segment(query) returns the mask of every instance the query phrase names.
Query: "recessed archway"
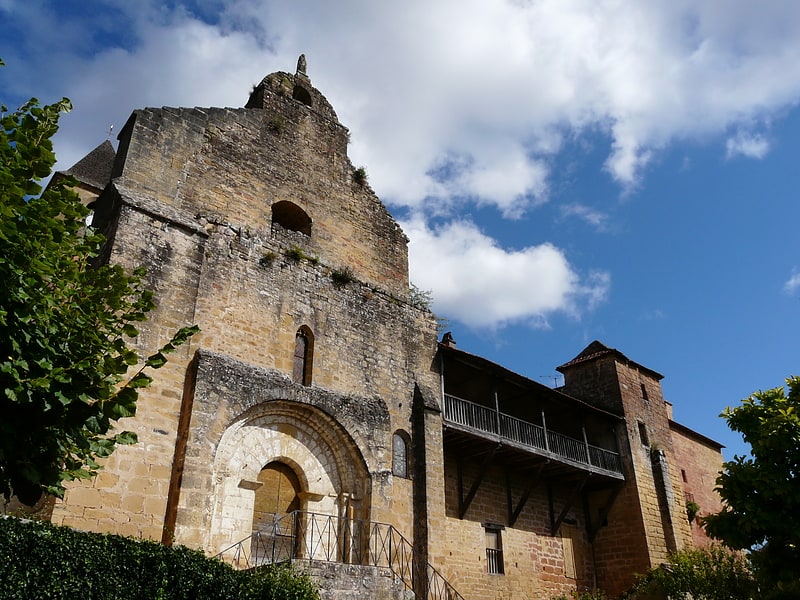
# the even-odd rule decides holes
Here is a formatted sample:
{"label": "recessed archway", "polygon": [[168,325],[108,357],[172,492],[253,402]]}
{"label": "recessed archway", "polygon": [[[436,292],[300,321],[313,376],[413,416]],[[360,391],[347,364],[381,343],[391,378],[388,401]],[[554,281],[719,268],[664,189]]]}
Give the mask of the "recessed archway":
{"label": "recessed archway", "polygon": [[308,214],[300,207],[292,202],[283,200],[275,203],[271,206],[272,223],[288,230],[299,232],[307,236],[311,236],[312,221]]}
{"label": "recessed archway", "polygon": [[[250,536],[254,528],[265,525],[265,506],[270,503],[282,510],[298,510],[347,519],[369,519],[369,504],[370,476],[363,458],[355,443],[342,426],[324,412],[310,405],[289,401],[277,400],[262,403],[250,409],[227,428],[218,445],[214,463],[215,477],[213,511],[208,542],[208,549],[215,553]],[[269,481],[280,483],[286,493],[265,489]]]}

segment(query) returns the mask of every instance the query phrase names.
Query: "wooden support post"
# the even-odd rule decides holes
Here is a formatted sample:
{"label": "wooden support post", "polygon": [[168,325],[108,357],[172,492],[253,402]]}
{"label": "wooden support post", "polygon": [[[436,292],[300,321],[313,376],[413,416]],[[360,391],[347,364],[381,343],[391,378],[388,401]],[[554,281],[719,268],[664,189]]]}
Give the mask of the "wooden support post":
{"label": "wooden support post", "polygon": [[496,383],[493,383],[493,392],[495,408],[496,432],[498,436],[501,436],[501,423],[499,405],[499,400]]}
{"label": "wooden support post", "polygon": [[544,410],[542,410],[542,423],[544,436],[545,448],[548,453],[550,452],[548,434],[546,421],[545,414]]}
{"label": "wooden support post", "polygon": [[582,433],[586,451],[587,455],[587,461],[589,465],[593,465],[592,464],[590,449],[586,432],[585,426],[586,425],[582,424]]}

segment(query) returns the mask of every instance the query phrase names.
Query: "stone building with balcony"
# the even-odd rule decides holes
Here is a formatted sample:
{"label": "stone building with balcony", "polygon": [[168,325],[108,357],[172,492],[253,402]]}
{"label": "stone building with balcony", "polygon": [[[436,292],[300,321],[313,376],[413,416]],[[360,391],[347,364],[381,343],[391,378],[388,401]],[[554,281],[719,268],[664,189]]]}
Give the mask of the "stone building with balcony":
{"label": "stone building with balcony", "polygon": [[[140,397],[136,416],[121,424],[138,435],[139,444],[117,448],[94,481],[74,483],[52,509],[52,521],[84,529],[144,537],[195,547],[244,567],[286,559],[299,560],[320,577],[327,598],[366,597],[469,598],[542,598],[593,588],[622,592],[637,574],[663,561],[668,552],[694,543],[685,505],[686,481],[705,494],[721,461],[718,446],[672,421],[661,391],[659,374],[596,341],[560,368],[566,384],[554,390],[456,347],[450,335],[439,342],[435,317],[409,295],[407,237],[347,157],[348,133],[325,98],[312,85],[302,58],[295,73],[272,73],[256,86],[244,108],[148,108],[136,110],[120,133],[116,154],[98,148],[89,171],[80,162],[70,174],[107,173],[105,182],[88,181],[81,191],[108,240],[105,259],[129,268],[144,265],[158,305],[136,340],[143,357],[159,347],[179,327],[196,323],[203,331],[180,349]],[[106,171],[93,163],[106,155]]]}

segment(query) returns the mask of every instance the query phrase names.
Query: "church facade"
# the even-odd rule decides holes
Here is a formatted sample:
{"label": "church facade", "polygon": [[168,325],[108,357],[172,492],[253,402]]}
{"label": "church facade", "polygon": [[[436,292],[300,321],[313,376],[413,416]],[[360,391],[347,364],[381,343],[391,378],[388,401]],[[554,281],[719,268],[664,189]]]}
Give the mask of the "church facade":
{"label": "church facade", "polygon": [[[718,444],[674,422],[660,387],[661,375],[597,341],[560,367],[565,385],[554,390],[458,348],[450,335],[439,341],[435,316],[408,291],[407,238],[347,155],[348,133],[325,98],[312,86],[302,59],[295,73],[272,73],[256,86],[244,108],[146,108],[134,112],[120,134],[115,157],[105,144],[70,170],[83,183],[81,194],[94,207],[94,223],[107,235],[106,259],[129,268],[144,265],[158,304],[137,340],[143,356],[159,347],[179,327],[197,323],[202,330],[159,371],[152,386],[141,393],[136,416],[121,425],[137,433],[139,444],[118,448],[94,481],[72,485],[51,512],[54,523],[187,545],[234,562],[275,559],[276,542],[283,543],[279,556],[347,564],[385,567],[418,597],[544,598],[595,587],[619,593],[641,572],[664,561],[669,552],[705,542],[701,529],[687,517],[687,501],[699,498],[701,512],[715,512],[720,504],[710,490],[722,460]],[[409,557],[408,567],[376,562],[390,534],[398,536]]]}

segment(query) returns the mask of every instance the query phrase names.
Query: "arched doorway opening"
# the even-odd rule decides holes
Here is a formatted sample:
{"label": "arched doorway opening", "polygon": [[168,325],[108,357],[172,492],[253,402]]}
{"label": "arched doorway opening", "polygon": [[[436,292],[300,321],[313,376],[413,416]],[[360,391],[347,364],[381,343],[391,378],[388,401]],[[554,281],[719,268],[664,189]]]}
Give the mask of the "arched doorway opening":
{"label": "arched doorway opening", "polygon": [[301,509],[300,500],[300,495],[302,491],[299,478],[292,468],[282,462],[274,461],[267,464],[260,472],[256,481],[261,484],[255,491],[253,517],[253,532],[262,532],[271,530],[274,523],[282,519],[288,514]]}
{"label": "arched doorway opening", "polygon": [[262,468],[256,480],[257,484],[254,495],[251,552],[255,564],[266,562],[279,562],[293,557],[296,552],[296,511],[301,511],[301,483],[299,477],[289,465],[278,461],[272,461]]}

